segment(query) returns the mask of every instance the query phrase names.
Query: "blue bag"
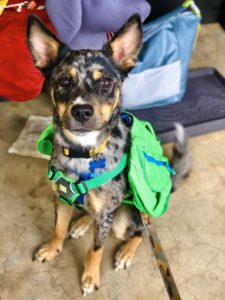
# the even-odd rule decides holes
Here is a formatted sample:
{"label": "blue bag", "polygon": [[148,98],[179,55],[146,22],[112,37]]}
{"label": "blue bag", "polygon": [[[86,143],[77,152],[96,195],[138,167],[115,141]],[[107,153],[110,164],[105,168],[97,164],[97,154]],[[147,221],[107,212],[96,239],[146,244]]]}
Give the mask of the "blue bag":
{"label": "blue bag", "polygon": [[174,103],[180,101],[186,89],[188,66],[201,17],[200,12],[193,1],[187,0],[182,6],[167,14],[145,25],[143,33],[143,45],[136,65],[132,70],[123,85],[123,100],[122,104],[123,108],[130,110],[160,106]]}

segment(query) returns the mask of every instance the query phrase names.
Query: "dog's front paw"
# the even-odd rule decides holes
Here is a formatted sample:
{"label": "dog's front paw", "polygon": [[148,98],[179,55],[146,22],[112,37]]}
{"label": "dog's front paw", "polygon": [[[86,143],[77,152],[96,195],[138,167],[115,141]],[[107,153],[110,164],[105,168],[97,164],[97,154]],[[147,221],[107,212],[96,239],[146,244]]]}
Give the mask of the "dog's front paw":
{"label": "dog's front paw", "polygon": [[101,248],[95,250],[91,249],[88,252],[85,260],[84,267],[84,271],[81,280],[81,287],[84,296],[93,292],[95,290],[93,289],[98,289],[100,282],[100,264],[102,256],[103,251],[103,247],[99,247]]}
{"label": "dog's front paw", "polygon": [[78,238],[84,235],[90,227],[93,222],[93,218],[89,215],[84,215],[80,217],[79,218],[74,220],[71,224],[68,236],[69,239],[74,238]]}
{"label": "dog's front paw", "polygon": [[117,271],[120,269],[124,269],[128,268],[131,264],[136,250],[140,244],[142,240],[142,237],[140,236],[135,236],[127,242],[124,246],[122,246],[116,254],[114,263],[115,271]]}
{"label": "dog's front paw", "polygon": [[84,271],[83,275],[82,276],[81,283],[81,287],[83,294],[83,296],[85,296],[93,292],[96,288],[97,291],[100,284],[100,274],[98,270],[93,270],[92,272],[88,271]]}
{"label": "dog's front paw", "polygon": [[116,272],[121,269],[125,269],[129,267],[130,266],[134,255],[133,250],[132,252],[130,248],[126,243],[125,245],[121,247],[118,251],[115,256],[114,267]]}
{"label": "dog's front paw", "polygon": [[52,261],[58,254],[62,252],[62,247],[63,247],[62,243],[58,241],[53,240],[41,246],[34,252],[33,257],[33,261],[37,259],[39,261],[43,263],[46,261]]}

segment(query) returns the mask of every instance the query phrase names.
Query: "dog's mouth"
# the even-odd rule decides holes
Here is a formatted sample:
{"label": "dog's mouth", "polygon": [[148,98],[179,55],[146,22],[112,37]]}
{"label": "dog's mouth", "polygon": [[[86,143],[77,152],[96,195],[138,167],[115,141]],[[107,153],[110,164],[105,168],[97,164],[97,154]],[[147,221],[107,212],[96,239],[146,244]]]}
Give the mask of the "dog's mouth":
{"label": "dog's mouth", "polygon": [[72,132],[79,133],[87,133],[93,131],[93,130],[85,128],[77,128],[73,130],[72,131]]}
{"label": "dog's mouth", "polygon": [[64,127],[68,129],[71,132],[75,134],[77,133],[79,134],[83,134],[88,133],[94,131],[98,131],[102,129],[103,126],[104,125],[99,122],[95,121],[96,122],[91,121],[93,122],[75,122],[70,120],[70,122],[66,122],[64,123]]}
{"label": "dog's mouth", "polygon": [[73,127],[71,126],[68,128],[67,128],[70,132],[74,134],[83,135],[87,133],[89,133],[95,131],[99,131],[99,128],[97,128],[93,126],[89,127],[85,126],[80,125],[82,126]]}

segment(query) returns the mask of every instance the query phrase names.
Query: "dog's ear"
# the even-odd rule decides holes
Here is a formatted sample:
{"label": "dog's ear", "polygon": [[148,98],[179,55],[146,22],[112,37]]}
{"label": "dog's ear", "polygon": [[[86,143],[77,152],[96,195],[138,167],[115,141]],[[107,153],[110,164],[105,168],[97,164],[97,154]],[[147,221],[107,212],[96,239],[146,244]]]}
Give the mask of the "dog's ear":
{"label": "dog's ear", "polygon": [[127,22],[120,28],[109,43],[110,48],[112,52],[112,58],[117,65],[125,72],[129,70],[135,65],[137,57],[140,51],[142,44],[142,24],[140,16],[137,13],[129,18]]}
{"label": "dog's ear", "polygon": [[28,19],[27,28],[27,34],[28,46],[32,54],[35,66],[41,70],[43,70],[47,68],[56,61],[60,48],[62,44],[55,36],[43,23],[37,16],[33,15],[29,15]]}

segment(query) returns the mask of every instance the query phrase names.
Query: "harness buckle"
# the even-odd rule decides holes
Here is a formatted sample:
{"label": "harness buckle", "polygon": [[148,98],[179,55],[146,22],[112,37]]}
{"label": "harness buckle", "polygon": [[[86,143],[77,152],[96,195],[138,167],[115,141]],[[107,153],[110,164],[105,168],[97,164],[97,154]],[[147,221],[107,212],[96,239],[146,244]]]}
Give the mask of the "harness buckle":
{"label": "harness buckle", "polygon": [[77,182],[75,185],[75,186],[77,190],[80,194],[81,195],[87,194],[89,191],[89,189],[85,181],[79,181],[81,182]]}
{"label": "harness buckle", "polygon": [[54,177],[56,172],[56,170],[50,163],[48,173],[48,178],[51,180],[53,180]]}

